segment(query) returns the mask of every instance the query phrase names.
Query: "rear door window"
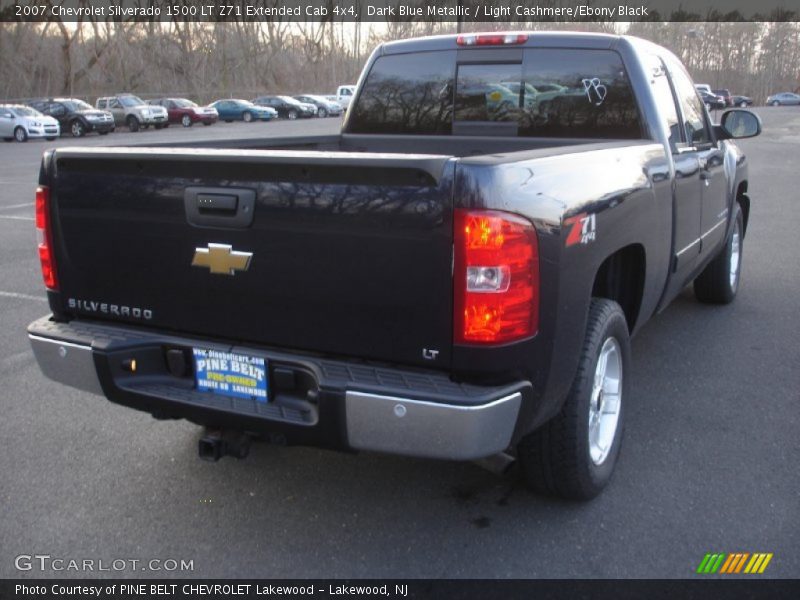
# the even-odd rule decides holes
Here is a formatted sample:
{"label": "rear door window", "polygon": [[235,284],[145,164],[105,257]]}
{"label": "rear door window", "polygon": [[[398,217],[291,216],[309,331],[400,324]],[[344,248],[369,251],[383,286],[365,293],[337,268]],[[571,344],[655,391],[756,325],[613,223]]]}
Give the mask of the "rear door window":
{"label": "rear door window", "polygon": [[668,57],[667,64],[678,101],[681,108],[683,120],[683,127],[685,134],[685,140],[688,144],[696,146],[711,143],[711,138],[706,121],[706,115],[703,103],[688,74],[681,65]]}
{"label": "rear door window", "polygon": [[668,78],[666,69],[660,58],[653,54],[645,54],[642,59],[649,75],[653,98],[658,107],[658,113],[662,120],[662,124],[667,135],[670,148],[673,153],[678,152],[678,145],[682,143],[682,133],[674,95]]}

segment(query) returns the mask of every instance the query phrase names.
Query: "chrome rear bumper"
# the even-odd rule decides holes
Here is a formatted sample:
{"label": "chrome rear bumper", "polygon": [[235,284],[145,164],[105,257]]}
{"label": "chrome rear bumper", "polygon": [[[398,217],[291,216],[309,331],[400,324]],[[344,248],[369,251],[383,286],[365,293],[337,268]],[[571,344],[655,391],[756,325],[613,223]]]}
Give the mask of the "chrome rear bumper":
{"label": "chrome rear bumper", "polygon": [[[42,372],[54,381],[89,392],[107,396],[111,401],[164,417],[185,418],[204,424],[224,423],[225,428],[271,433],[278,430],[292,443],[452,460],[474,460],[502,452],[512,444],[522,406],[532,391],[528,382],[492,387],[474,386],[452,382],[442,373],[370,367],[361,364],[269,351],[252,347],[232,347],[235,351],[264,357],[270,365],[276,364],[284,371],[296,368],[298,373],[313,374],[308,395],[294,388],[285,393],[275,387],[270,403],[236,400],[195,389],[191,372],[180,379],[170,374],[163,360],[164,347],[190,349],[197,344],[225,348],[217,342],[205,342],[105,323],[85,322],[56,323],[44,317],[28,326],[31,345]],[[121,372],[120,360],[137,356],[140,366],[135,374]]]}

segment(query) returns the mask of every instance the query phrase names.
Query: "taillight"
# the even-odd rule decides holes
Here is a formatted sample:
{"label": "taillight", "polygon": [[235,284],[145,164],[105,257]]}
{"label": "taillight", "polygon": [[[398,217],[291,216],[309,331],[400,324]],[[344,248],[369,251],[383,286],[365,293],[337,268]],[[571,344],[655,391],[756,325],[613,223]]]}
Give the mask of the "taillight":
{"label": "taillight", "polygon": [[35,219],[38,247],[38,251],[44,283],[48,289],[56,291],[58,287],[55,260],[53,249],[51,220],[50,215],[49,188],[45,186],[40,186],[36,188],[35,211]]}
{"label": "taillight", "polygon": [[516,45],[525,43],[528,39],[528,35],[524,34],[468,34],[457,36],[457,45],[462,46],[485,46],[508,45]]}
{"label": "taillight", "polygon": [[538,241],[535,229],[529,221],[518,216],[497,211],[474,211],[456,208],[454,240],[454,342],[470,344],[502,344],[532,336],[538,331],[539,281]]}

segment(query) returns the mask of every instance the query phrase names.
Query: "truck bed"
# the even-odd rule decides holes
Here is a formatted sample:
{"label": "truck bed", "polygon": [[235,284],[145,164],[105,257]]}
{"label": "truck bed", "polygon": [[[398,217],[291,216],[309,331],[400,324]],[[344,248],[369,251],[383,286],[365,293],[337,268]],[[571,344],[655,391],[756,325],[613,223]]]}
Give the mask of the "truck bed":
{"label": "truck bed", "polygon": [[337,134],[325,136],[299,136],[196,141],[189,143],[176,143],[148,144],[143,147],[166,148],[248,150],[295,150],[300,151],[435,155],[441,155],[459,158],[475,156],[487,157],[496,156],[498,160],[508,160],[508,154],[522,153],[516,159],[534,158],[531,151],[543,156],[651,143],[647,140],[614,140],[583,138],[556,138],[473,136],[450,136],[377,135]]}

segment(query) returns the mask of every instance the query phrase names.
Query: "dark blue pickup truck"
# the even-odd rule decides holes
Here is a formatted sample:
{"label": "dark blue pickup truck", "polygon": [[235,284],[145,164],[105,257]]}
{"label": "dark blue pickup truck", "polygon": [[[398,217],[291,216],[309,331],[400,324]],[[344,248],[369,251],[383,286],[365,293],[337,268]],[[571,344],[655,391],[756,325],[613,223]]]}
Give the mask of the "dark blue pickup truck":
{"label": "dark blue pickup truck", "polygon": [[516,32],[435,37],[388,43],[377,48],[366,65],[340,135],[135,147],[57,149],[44,155],[36,198],[39,253],[52,314],[31,324],[27,333],[45,375],[163,419],[185,418],[204,426],[200,456],[245,455],[249,439],[459,460],[516,458],[525,480],[535,489],[571,498],[592,498],[608,483],[617,459],[632,376],[629,338],[691,282],[701,302],[728,303],[736,296],[750,206],[746,158],[731,139],[758,135],[761,122],[748,111],[730,110],[714,125],[685,69],[671,52],[640,39],[609,35]]}

